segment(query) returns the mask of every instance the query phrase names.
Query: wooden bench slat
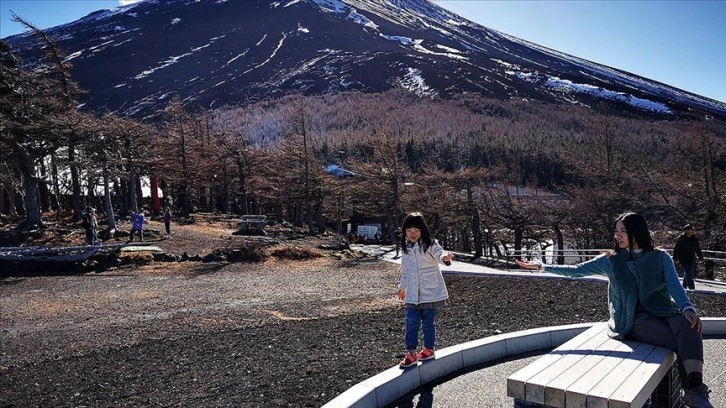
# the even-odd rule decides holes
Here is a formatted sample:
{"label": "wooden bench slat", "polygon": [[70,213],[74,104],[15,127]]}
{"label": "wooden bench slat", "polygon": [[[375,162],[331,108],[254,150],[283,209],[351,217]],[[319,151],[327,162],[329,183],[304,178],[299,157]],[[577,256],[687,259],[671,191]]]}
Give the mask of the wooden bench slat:
{"label": "wooden bench slat", "polygon": [[[598,332],[594,332],[590,338],[575,349],[565,349],[558,351],[565,354],[562,357],[553,363],[546,369],[526,381],[525,392],[527,401],[541,404],[545,404],[545,389],[547,384],[580,362],[585,355],[583,351],[588,354],[589,350],[593,350],[610,340],[605,331],[602,330]],[[551,354],[557,354],[558,352],[554,352]]]}
{"label": "wooden bench slat", "polygon": [[[543,356],[526,366],[507,378],[507,395],[516,399],[525,400],[525,387],[526,383],[529,379],[548,367],[553,363],[563,357],[563,354],[555,354],[551,353]],[[602,331],[605,325],[601,324],[597,324],[582,333],[569,340],[552,351],[557,351],[577,348],[589,338],[596,333]]]}
{"label": "wooden bench slat", "polygon": [[610,397],[609,408],[621,408],[642,407],[659,384],[661,378],[665,377],[676,359],[675,354],[670,350],[660,347],[655,347],[652,352],[625,381]]}
{"label": "wooden bench slat", "polygon": [[582,377],[568,387],[566,391],[566,408],[581,408],[586,406],[588,392],[594,387],[623,360],[622,353],[626,352],[630,354],[637,345],[637,342],[617,342],[619,343],[605,359],[605,356],[588,371],[588,375]]}
{"label": "wooden bench slat", "polygon": [[635,350],[624,357],[622,361],[589,392],[587,398],[587,408],[608,408],[608,399],[614,390],[622,384],[629,375],[633,373],[640,364],[640,360],[645,359],[653,350],[656,346],[646,343],[639,343]]}
{"label": "wooden bench slat", "polygon": [[[572,385],[584,378],[597,377],[600,372],[593,372],[601,361],[607,358],[609,354],[621,351],[627,348],[622,342],[608,338],[605,342],[598,347],[596,351],[590,350],[578,363],[578,367],[583,368],[580,370],[568,370],[549,382],[545,388],[545,404],[550,406],[561,407],[565,407],[566,403],[566,393]],[[585,406],[584,398],[580,407]],[[604,376],[605,372],[600,375]]]}
{"label": "wooden bench slat", "polygon": [[515,399],[548,407],[569,408],[631,408],[642,407],[657,387],[661,380],[668,376],[676,357],[672,351],[650,344],[629,340],[624,342],[610,339],[607,334],[607,326],[599,323],[507,378],[507,394]]}

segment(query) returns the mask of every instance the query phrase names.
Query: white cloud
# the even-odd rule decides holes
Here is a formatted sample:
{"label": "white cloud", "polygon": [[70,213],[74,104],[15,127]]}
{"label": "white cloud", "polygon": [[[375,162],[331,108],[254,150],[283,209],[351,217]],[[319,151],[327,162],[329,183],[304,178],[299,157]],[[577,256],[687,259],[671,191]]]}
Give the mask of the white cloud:
{"label": "white cloud", "polygon": [[140,1],[144,1],[142,0],[119,0],[120,5],[123,6],[140,2]]}

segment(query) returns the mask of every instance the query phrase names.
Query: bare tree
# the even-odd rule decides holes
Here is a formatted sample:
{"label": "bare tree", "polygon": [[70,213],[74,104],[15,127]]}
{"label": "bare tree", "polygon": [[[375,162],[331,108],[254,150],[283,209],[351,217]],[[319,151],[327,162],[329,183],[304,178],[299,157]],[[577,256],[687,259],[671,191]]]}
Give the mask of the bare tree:
{"label": "bare tree", "polygon": [[72,66],[66,58],[64,53],[53,39],[42,30],[13,12],[11,20],[21,24],[36,35],[44,46],[47,63],[35,69],[43,72],[44,76],[53,82],[55,91],[53,97],[57,99],[58,108],[68,115],[59,115],[56,119],[59,127],[63,127],[66,137],[67,159],[71,174],[73,200],[74,220],[80,219],[83,210],[79,171],[76,158],[78,139],[77,131],[78,127],[78,116],[74,114],[78,105],[76,99],[81,93],[79,86],[71,77],[71,70]]}
{"label": "bare tree", "polygon": [[55,97],[58,85],[56,81],[47,77],[40,71],[28,71],[21,68],[19,62],[12,53],[10,47],[5,43],[0,42],[0,112],[2,112],[3,120],[0,126],[0,144],[10,151],[22,176],[22,183],[24,190],[26,218],[20,229],[34,229],[42,226],[41,213],[38,198],[38,184],[45,181],[36,178],[36,165],[64,143],[57,125],[67,113],[65,102]]}

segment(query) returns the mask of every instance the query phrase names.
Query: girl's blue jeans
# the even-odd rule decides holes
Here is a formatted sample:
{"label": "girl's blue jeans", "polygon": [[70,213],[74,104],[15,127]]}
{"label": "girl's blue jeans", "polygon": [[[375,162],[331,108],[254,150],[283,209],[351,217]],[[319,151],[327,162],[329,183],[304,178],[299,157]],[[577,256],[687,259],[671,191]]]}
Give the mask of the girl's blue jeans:
{"label": "girl's blue jeans", "polygon": [[407,350],[416,350],[418,346],[418,337],[419,329],[423,326],[423,343],[426,348],[435,349],[436,337],[436,331],[435,320],[437,309],[433,308],[423,308],[407,307],[406,326],[405,342]]}

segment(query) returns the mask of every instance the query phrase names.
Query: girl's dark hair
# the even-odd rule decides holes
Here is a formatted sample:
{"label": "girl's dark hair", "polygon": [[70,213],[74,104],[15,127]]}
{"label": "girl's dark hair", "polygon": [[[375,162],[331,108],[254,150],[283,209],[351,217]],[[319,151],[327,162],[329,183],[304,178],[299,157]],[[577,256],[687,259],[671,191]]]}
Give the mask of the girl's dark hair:
{"label": "girl's dark hair", "polygon": [[426,252],[429,247],[433,245],[433,239],[429,228],[423,215],[418,212],[412,212],[406,216],[402,224],[401,245],[401,249],[407,254],[407,238],[405,232],[407,228],[418,228],[421,232],[421,237],[419,241],[422,246],[423,251]]}
{"label": "girl's dark hair", "polygon": [[[617,228],[617,222],[622,221],[626,229],[628,237],[630,248],[632,251],[634,243],[637,243],[638,247],[644,251],[648,252],[654,249],[652,238],[645,220],[641,215],[630,212],[619,215],[614,224],[614,228]],[[615,246],[615,252],[620,250],[616,241]]]}

